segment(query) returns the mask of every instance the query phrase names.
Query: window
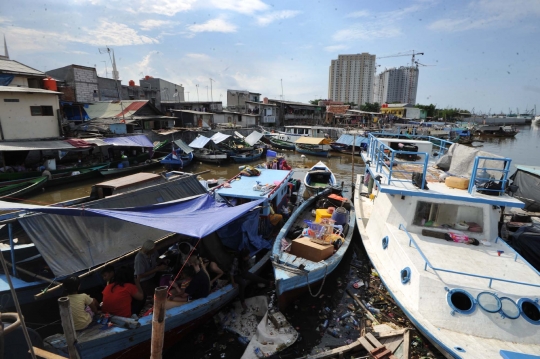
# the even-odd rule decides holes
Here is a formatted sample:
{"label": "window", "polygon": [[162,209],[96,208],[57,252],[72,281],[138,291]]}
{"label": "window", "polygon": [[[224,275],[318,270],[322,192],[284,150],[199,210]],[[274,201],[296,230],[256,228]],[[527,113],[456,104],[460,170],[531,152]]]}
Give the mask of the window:
{"label": "window", "polygon": [[482,208],[460,205],[440,203],[435,203],[419,201],[416,207],[415,215],[413,220],[413,224],[419,226],[446,229],[468,230],[472,232],[483,232],[483,212]]}
{"label": "window", "polygon": [[52,116],[54,115],[53,108],[52,106],[30,106],[31,115],[34,116]]}
{"label": "window", "polygon": [[4,102],[19,102],[19,99],[4,99]]}

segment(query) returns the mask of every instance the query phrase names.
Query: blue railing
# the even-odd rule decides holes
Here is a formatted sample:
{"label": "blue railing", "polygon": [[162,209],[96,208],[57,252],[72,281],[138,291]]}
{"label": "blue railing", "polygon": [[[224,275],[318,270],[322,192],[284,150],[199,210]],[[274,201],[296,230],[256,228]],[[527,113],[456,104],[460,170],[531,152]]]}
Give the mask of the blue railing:
{"label": "blue railing", "polygon": [[479,278],[484,279],[488,279],[489,283],[488,287],[491,288],[493,281],[496,281],[521,285],[528,286],[536,287],[540,288],[540,284],[528,283],[493,277],[451,270],[441,268],[433,267],[425,255],[419,247],[416,242],[403,224],[399,224],[399,229],[404,231],[407,235],[409,239],[409,246],[414,243],[414,248],[418,251],[425,263],[424,270],[427,270],[428,267],[437,272],[445,272],[465,276]]}
{"label": "blue railing", "polygon": [[[504,194],[510,170],[511,158],[497,158],[493,157],[477,156],[475,160],[471,176],[471,179],[469,183],[468,191],[471,195],[475,186],[479,183],[486,183],[490,181],[493,181],[500,184],[500,188],[482,188],[482,191],[496,192],[500,195]],[[499,161],[504,162],[504,169],[499,168],[479,167],[480,160]],[[490,177],[478,177],[478,170],[483,170],[481,176],[485,176],[488,175],[487,171],[496,171],[502,173],[502,179],[498,180]]]}
{"label": "blue railing", "polygon": [[432,157],[438,157],[443,155],[454,142],[436,137],[427,135],[406,134],[402,134],[391,132],[382,131],[382,132],[371,133],[376,137],[387,137],[400,139],[400,138],[404,139],[417,140],[427,141],[432,142],[434,148],[438,153]]}

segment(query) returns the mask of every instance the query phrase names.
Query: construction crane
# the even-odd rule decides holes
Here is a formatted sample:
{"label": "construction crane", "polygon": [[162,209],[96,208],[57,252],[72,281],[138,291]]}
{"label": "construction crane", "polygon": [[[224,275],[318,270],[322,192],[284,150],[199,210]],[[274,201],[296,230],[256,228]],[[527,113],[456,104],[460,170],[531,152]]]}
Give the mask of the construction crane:
{"label": "construction crane", "polygon": [[409,69],[409,87],[407,95],[407,103],[411,103],[413,99],[412,97],[413,79],[413,75],[416,64],[416,74],[418,74],[418,65],[426,66],[430,66],[421,64],[417,61],[416,60],[416,56],[423,55],[425,54],[422,52],[415,52],[415,50],[412,50],[406,53],[400,53],[392,55],[380,57],[377,59],[396,57],[411,56],[411,65]]}

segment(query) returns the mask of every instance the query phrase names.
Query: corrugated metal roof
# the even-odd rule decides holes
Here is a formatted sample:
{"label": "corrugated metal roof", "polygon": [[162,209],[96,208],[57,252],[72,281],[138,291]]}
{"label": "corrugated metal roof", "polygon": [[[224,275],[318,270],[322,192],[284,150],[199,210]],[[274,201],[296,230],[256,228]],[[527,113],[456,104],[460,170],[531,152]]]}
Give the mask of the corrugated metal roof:
{"label": "corrugated metal roof", "polygon": [[263,136],[264,135],[256,131],[253,131],[248,137],[243,140],[251,146],[255,145]]}
{"label": "corrugated metal roof", "polygon": [[209,139],[211,140],[216,144],[220,143],[227,139],[227,138],[231,137],[230,135],[226,135],[222,133],[219,132],[215,134]]}
{"label": "corrugated metal roof", "polygon": [[340,136],[340,138],[335,142],[342,144],[350,146],[353,144],[353,140],[355,142],[355,146],[359,146],[363,143],[367,143],[368,139],[364,137],[360,136],[356,136],[355,140],[355,136],[348,134],[344,134]]}
{"label": "corrugated metal roof", "polygon": [[211,141],[211,139],[201,135],[198,137],[189,144],[189,147],[194,148],[204,148],[207,143]]}
{"label": "corrugated metal roof", "polygon": [[302,144],[307,144],[318,145],[325,141],[325,138],[306,137],[300,137],[299,139],[295,141],[295,143]]}
{"label": "corrugated metal roof", "polygon": [[0,142],[0,151],[20,151],[43,150],[73,150],[77,148],[64,141],[59,140],[57,141],[28,141],[6,142]]}
{"label": "corrugated metal roof", "polygon": [[22,87],[10,86],[0,86],[0,92],[7,92],[28,93],[33,93],[54,94],[63,94],[60,92],[47,90],[43,89],[35,88]]}
{"label": "corrugated metal roof", "polygon": [[520,165],[516,165],[516,168],[519,170],[533,174],[537,176],[540,176],[540,167],[534,166]]}
{"label": "corrugated metal roof", "polygon": [[42,77],[46,77],[46,74],[43,72],[25,65],[14,60],[0,59],[0,72],[15,74],[22,74],[38,76]]}
{"label": "corrugated metal roof", "polygon": [[214,113],[209,112],[205,112],[190,110],[179,110],[173,109],[172,112],[180,112],[196,114],[205,115],[213,115]]}
{"label": "corrugated metal roof", "polygon": [[173,142],[187,154],[193,152],[193,149],[188,146],[184,141],[180,140],[177,140]]}
{"label": "corrugated metal roof", "polygon": [[130,117],[134,115],[137,111],[148,103],[148,100],[131,100],[129,101],[97,102],[89,105],[85,110],[88,115],[91,119],[102,118],[115,118]]}

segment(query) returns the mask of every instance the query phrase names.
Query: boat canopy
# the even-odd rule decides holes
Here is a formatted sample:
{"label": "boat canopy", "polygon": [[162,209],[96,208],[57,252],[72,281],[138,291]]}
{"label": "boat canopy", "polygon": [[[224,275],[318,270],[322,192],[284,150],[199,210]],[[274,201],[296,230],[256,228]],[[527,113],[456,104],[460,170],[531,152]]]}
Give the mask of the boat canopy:
{"label": "boat canopy", "polygon": [[75,150],[78,148],[65,141],[29,141],[7,142],[0,142],[0,151],[21,151],[44,150]]}
{"label": "boat canopy", "polygon": [[303,136],[301,137],[295,141],[295,143],[300,144],[304,144],[319,145],[326,141],[326,139],[324,138],[322,138],[308,137]]}
{"label": "boat canopy", "polygon": [[263,136],[263,134],[256,131],[253,131],[251,134],[244,139],[246,143],[247,143],[251,146],[255,145]]}
{"label": "boat canopy", "polygon": [[183,140],[177,140],[173,142],[185,153],[188,154],[194,151],[193,150],[193,149],[186,144]]}
{"label": "boat canopy", "polygon": [[525,203],[525,210],[533,212],[540,212],[540,186],[538,185],[540,182],[540,167],[521,165],[516,165],[517,171],[510,177],[513,185],[517,185],[517,191],[513,193],[513,197],[518,199]]}
{"label": "boat canopy", "polygon": [[224,141],[230,137],[231,137],[230,135],[226,135],[222,133],[219,132],[215,134],[210,138],[215,144],[218,144]]}
{"label": "boat canopy", "polygon": [[136,135],[134,136],[119,137],[109,138],[102,138],[103,141],[110,145],[117,146],[142,147],[148,147],[153,148],[153,143],[149,141],[149,139],[144,135]]}
{"label": "boat canopy", "polygon": [[352,146],[354,141],[354,143],[356,147],[360,147],[363,143],[367,143],[368,142],[367,138],[360,136],[355,136],[348,134],[344,134],[340,136],[340,138],[335,142],[337,143],[345,145]]}
{"label": "boat canopy", "polygon": [[[30,216],[18,221],[28,234],[53,272],[58,277],[81,271],[106,262],[127,253],[140,246],[148,237],[142,238],[131,233],[127,236],[122,233],[121,229],[133,228],[133,224],[165,231],[162,237],[168,233],[175,233],[197,238],[202,238],[216,232],[226,225],[243,216],[265,200],[261,199],[233,207],[218,202],[208,194],[148,206],[119,209],[81,208],[64,208],[18,204],[0,201],[1,210],[16,210],[23,209],[50,214],[49,216]],[[245,240],[231,237],[231,240],[258,244],[261,248],[266,244],[254,235]],[[119,220],[103,226],[103,218]],[[94,227],[80,222],[81,219],[94,223]],[[129,222],[127,227],[121,227],[124,222]],[[254,219],[258,221],[258,214],[256,210]],[[40,217],[48,220],[35,221]]]}
{"label": "boat canopy", "polygon": [[205,147],[211,140],[211,139],[201,135],[199,136],[189,144],[189,147],[194,148],[201,149]]}

